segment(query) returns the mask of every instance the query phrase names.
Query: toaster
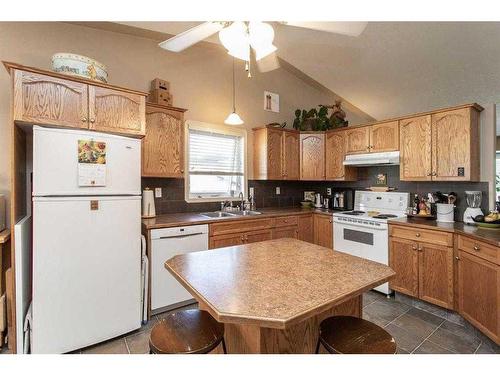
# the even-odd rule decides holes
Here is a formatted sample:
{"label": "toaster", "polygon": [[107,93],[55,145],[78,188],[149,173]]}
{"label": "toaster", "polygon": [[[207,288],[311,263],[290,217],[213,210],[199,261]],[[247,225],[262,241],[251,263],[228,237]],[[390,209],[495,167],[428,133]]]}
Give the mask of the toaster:
{"label": "toaster", "polygon": [[4,230],[6,227],[6,202],[5,197],[4,195],[0,195],[0,232]]}

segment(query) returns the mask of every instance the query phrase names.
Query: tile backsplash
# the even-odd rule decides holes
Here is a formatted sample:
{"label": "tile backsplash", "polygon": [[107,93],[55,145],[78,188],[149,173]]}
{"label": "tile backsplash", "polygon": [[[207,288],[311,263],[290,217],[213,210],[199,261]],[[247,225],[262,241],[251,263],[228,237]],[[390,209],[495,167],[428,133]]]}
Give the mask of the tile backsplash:
{"label": "tile backsplash", "polygon": [[[461,221],[466,206],[465,195],[465,190],[481,190],[483,195],[482,206],[484,212],[488,208],[488,182],[407,182],[399,180],[399,166],[372,166],[358,169],[358,181],[352,182],[322,181],[271,181],[249,180],[247,184],[255,189],[255,200],[257,208],[298,206],[303,199],[303,191],[314,191],[326,195],[327,188],[338,189],[349,189],[359,190],[375,185],[376,174],[382,173],[386,174],[388,186],[394,187],[399,191],[421,194],[438,191],[445,193],[456,192],[458,197],[455,213],[455,220]],[[142,188],[148,187],[152,189],[160,187],[162,191],[162,197],[155,199],[156,210],[157,214],[180,212],[191,212],[212,211],[220,208],[219,202],[209,203],[187,203],[184,199],[184,179],[142,178]],[[280,187],[280,194],[276,195],[276,187]]]}

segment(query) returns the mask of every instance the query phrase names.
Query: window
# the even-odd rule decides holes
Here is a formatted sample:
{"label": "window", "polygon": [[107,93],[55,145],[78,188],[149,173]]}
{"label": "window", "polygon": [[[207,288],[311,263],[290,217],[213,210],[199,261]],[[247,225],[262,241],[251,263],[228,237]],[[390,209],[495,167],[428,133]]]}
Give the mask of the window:
{"label": "window", "polygon": [[245,169],[245,152],[246,134],[244,130],[235,129],[230,130],[211,127],[209,124],[190,122],[188,126],[188,174],[186,184],[186,201],[193,201],[201,200],[208,201],[218,201],[228,199],[238,199],[239,194],[245,191],[246,182]]}

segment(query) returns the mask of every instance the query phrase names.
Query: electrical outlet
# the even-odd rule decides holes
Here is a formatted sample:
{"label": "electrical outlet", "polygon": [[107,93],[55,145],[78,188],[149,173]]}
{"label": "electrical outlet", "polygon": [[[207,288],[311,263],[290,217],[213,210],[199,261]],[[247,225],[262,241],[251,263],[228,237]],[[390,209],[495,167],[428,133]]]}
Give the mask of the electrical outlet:
{"label": "electrical outlet", "polygon": [[331,188],[327,188],[327,195],[331,195],[332,193],[332,189]]}
{"label": "electrical outlet", "polygon": [[280,187],[276,187],[276,195],[280,195]]}
{"label": "electrical outlet", "polygon": [[249,196],[255,197],[254,196],[254,187],[250,187],[249,190]]}
{"label": "electrical outlet", "polygon": [[162,196],[162,189],[160,188],[155,188],[155,198],[161,198]]}

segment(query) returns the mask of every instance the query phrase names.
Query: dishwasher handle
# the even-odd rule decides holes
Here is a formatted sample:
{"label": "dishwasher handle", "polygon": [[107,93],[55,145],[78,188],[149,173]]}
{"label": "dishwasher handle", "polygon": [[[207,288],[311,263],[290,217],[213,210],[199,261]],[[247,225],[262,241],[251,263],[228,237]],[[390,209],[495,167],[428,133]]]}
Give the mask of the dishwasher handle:
{"label": "dishwasher handle", "polygon": [[205,234],[206,233],[200,232],[195,232],[197,233],[181,234],[177,234],[169,236],[162,236],[158,238],[158,240],[162,239],[179,238],[183,238],[188,237]]}

